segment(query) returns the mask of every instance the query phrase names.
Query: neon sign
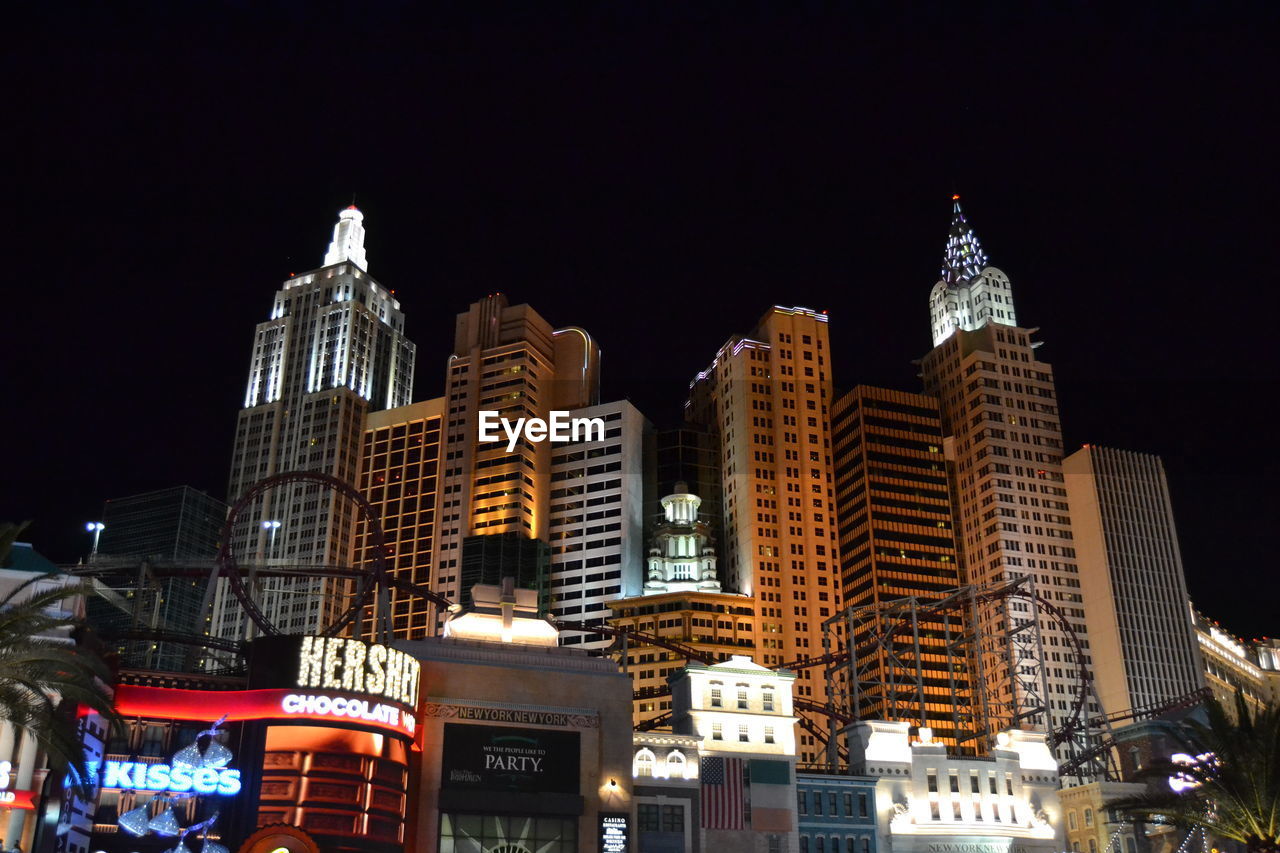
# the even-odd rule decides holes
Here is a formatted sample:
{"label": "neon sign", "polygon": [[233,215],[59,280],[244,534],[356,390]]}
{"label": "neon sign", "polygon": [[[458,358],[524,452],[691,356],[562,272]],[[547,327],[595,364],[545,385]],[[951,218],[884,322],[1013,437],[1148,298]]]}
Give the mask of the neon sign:
{"label": "neon sign", "polygon": [[333,637],[302,637],[298,657],[296,685],[303,688],[346,691],[381,697],[411,707],[417,706],[420,669],[419,661],[404,652],[378,644],[371,644],[358,640]]}
{"label": "neon sign", "polygon": [[328,716],[339,718],[348,718],[377,723],[392,728],[402,728],[411,734],[416,726],[416,719],[411,715],[387,704],[371,704],[368,700],[326,695],[302,694],[287,694],[281,702],[281,710],[288,715],[305,715],[312,718]]}
{"label": "neon sign", "polygon": [[[304,694],[288,689],[265,689],[241,691],[220,691],[215,695],[229,722],[255,720],[308,719],[332,724],[344,722],[377,728],[402,737],[410,737],[414,734],[416,719],[410,711],[392,707],[394,713],[351,716],[351,703],[359,700],[343,696],[347,703],[345,714],[335,714],[332,704],[321,713],[323,704],[304,702],[300,705],[288,698],[292,696],[325,695],[333,702],[339,695],[319,692]],[[119,685],[115,699],[116,708],[124,716],[178,720],[198,720],[207,719],[210,694],[206,691],[127,685]],[[382,708],[382,704],[371,703],[371,709]]]}
{"label": "neon sign", "polygon": [[104,763],[102,782],[104,788],[182,793],[190,792],[205,795],[233,796],[241,791],[240,771],[235,769],[194,768],[164,764],[148,764],[110,760]]}

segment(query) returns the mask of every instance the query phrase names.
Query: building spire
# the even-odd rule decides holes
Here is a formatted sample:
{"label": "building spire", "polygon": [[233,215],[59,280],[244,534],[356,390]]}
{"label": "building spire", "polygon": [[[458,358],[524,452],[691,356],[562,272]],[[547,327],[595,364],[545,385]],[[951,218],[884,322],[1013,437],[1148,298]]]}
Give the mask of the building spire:
{"label": "building spire", "polygon": [[334,227],[333,236],[324,260],[323,267],[350,261],[366,272],[368,271],[366,252],[364,247],[365,231],[363,224],[363,215],[354,203],[340,212],[339,219]]}
{"label": "building spire", "polygon": [[988,263],[988,259],[973,228],[969,225],[961,208],[959,194],[953,194],[953,213],[940,277],[949,286],[955,286],[966,283],[977,276]]}

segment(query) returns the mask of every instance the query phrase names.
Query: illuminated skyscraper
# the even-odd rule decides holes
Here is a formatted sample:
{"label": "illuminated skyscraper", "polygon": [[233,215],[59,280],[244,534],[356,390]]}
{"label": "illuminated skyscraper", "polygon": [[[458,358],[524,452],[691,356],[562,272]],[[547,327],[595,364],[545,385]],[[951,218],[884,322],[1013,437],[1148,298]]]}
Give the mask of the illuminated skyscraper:
{"label": "illuminated skyscraper", "polygon": [[[908,598],[923,604],[940,600],[961,585],[955,545],[948,468],[937,401],[934,397],[860,385],[835,401],[833,432],[842,596],[846,607],[871,609]],[[926,621],[891,644],[877,636],[853,636],[858,671],[866,676],[859,695],[858,715],[864,719],[906,720],[918,724],[921,700],[925,703],[927,724],[940,742],[956,747],[957,714],[967,714],[973,705],[967,661],[947,648],[946,629]],[[920,653],[917,658],[913,637],[918,639]]]}
{"label": "illuminated skyscraper", "polygon": [[[227,498],[233,504],[257,481],[274,474],[302,470],[323,472],[356,486],[367,412],[407,405],[412,389],[415,348],[404,336],[404,319],[393,293],[368,275],[362,214],[353,205],[341,213],[321,269],[290,277],[276,294],[268,320],[257,326],[243,409],[239,414]],[[274,563],[295,566],[351,566],[356,551],[356,509],[351,502],[330,491],[302,484],[273,489],[241,513],[231,544],[241,564]],[[282,630],[300,633],[317,629],[346,607],[343,584],[317,579],[264,581],[258,598],[266,615]],[[224,587],[215,599],[213,630],[219,636],[242,637],[246,629],[240,608]]]}
{"label": "illuminated skyscraper", "polygon": [[[823,653],[823,621],[840,609],[839,581],[830,421],[831,371],[827,316],[807,308],[772,307],[749,336],[733,336],[717,353],[710,366],[691,382],[686,420],[713,428],[720,448],[725,541],[719,545],[724,587],[755,598],[760,629],[758,662],[767,667]],[[797,699],[825,702],[822,667],[801,669],[796,688]],[[798,738],[803,762],[819,760],[822,749],[807,732]],[[825,718],[815,721],[825,731]]]}
{"label": "illuminated skyscraper", "polygon": [[[438,537],[434,547],[432,588],[454,601],[465,603],[464,564],[485,573],[480,563],[499,552],[477,538],[494,534],[513,534],[526,552],[516,562],[522,566],[541,559],[547,564],[529,573],[531,577],[546,577],[549,572],[550,495],[553,442],[520,440],[509,453],[507,441],[478,442],[480,411],[493,411],[505,419],[547,418],[552,410],[569,411],[598,403],[599,349],[586,331],[576,327],[555,329],[528,305],[510,306],[504,294],[491,294],[457,316],[454,349],[448,363],[446,383],[447,406]],[[438,614],[437,629],[443,622],[443,614]]]}
{"label": "illuminated skyscraper", "polygon": [[[926,392],[938,398],[944,432],[955,442],[958,537],[964,581],[980,585],[1030,575],[1037,590],[1059,608],[1082,645],[1088,666],[1089,644],[1062,465],[1061,427],[1051,366],[1037,359],[1033,330],[1017,326],[1007,275],[990,265],[956,198],[941,276],[929,298],[934,348],[920,362]],[[1029,604],[1013,601],[1008,608],[990,608],[981,627],[990,638],[1011,636],[1021,626],[1040,633],[1044,659],[1019,658],[1013,675],[1018,695],[1029,705],[1048,706],[1053,720],[1027,718],[1023,725],[1055,727],[1066,719],[1081,680],[1068,633],[1042,614],[1033,623]],[[1008,663],[986,670],[987,690],[995,703],[1013,704]],[[1097,711],[1091,700],[1085,710]]]}
{"label": "illuminated skyscraper", "polygon": [[1203,687],[1205,682],[1193,626],[1168,488],[1161,459],[1153,455],[1087,445],[1064,459],[1064,467],[1093,656],[1095,681],[1101,703],[1109,712],[1148,706],[1182,696]]}
{"label": "illuminated skyscraper", "polygon": [[[445,398],[437,398],[367,415],[365,426],[359,489],[379,514],[385,537],[387,568],[393,577],[416,584],[429,585],[439,495],[438,480],[445,409]],[[389,600],[393,635],[398,639],[422,639],[433,622],[434,608],[424,599],[392,589]],[[367,565],[371,559],[372,542],[365,523],[359,523],[357,565]]]}

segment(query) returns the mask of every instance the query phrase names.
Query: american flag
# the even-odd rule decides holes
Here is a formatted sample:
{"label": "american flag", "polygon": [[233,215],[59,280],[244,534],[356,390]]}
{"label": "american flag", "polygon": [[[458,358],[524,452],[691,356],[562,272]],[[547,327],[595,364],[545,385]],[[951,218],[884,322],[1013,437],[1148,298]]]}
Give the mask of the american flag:
{"label": "american flag", "polygon": [[738,758],[706,757],[701,760],[701,827],[707,829],[744,829],[744,813],[743,760]]}

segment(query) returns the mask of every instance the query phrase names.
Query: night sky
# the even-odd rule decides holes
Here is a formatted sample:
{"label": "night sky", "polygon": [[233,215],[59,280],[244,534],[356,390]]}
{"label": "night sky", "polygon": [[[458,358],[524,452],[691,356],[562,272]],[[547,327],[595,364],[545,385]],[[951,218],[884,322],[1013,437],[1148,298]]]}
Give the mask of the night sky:
{"label": "night sky", "polygon": [[33,520],[27,537],[55,561],[73,561],[89,550],[82,522],[99,517],[103,500],[185,482],[222,498],[255,324],[265,320],[281,280],[320,265],[337,212],[355,197],[366,217],[371,275],[397,292],[418,350],[416,400],[441,394],[456,312],[492,290],[531,304],[554,325],[583,325],[601,342],[606,399],[628,396],[659,425],[678,419],[687,383],[731,333],[746,333],[773,302],[829,310],[838,388],[865,382],[919,391],[912,362],[930,348],[927,294],[938,277],[953,192],[958,192],[992,262],[1011,276],[1020,322],[1041,329],[1041,356],[1056,368],[1067,448],[1089,442],[1161,454],[1169,474],[1191,593],[1202,609],[1241,635],[1275,634],[1276,550],[1265,544],[1276,525],[1276,234],[1280,7],[1275,4],[1036,4],[618,3],[453,3],[412,11],[407,4],[210,3],[197,18],[181,4],[64,5],[11,22],[4,49],[6,172],[5,470],[0,519]]}

